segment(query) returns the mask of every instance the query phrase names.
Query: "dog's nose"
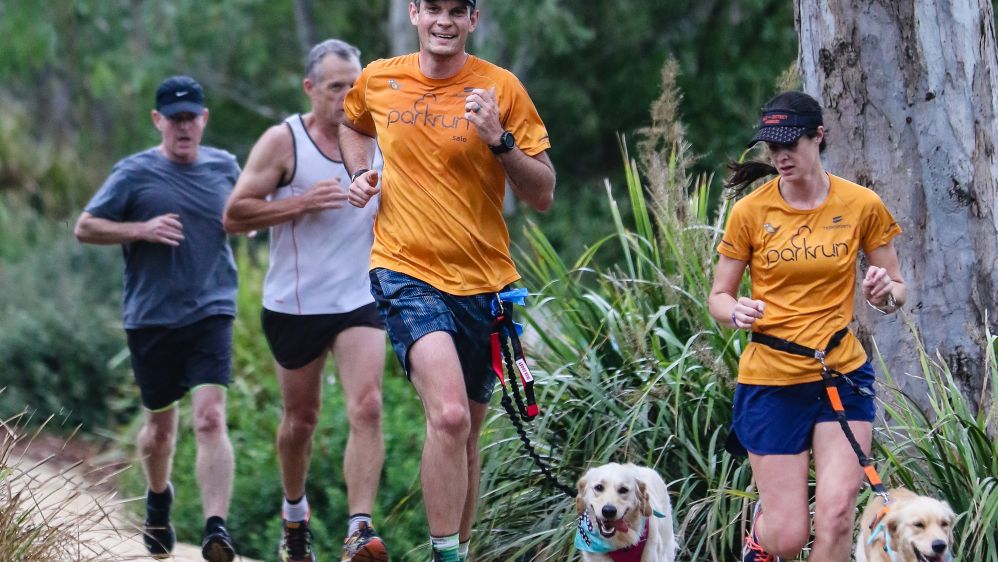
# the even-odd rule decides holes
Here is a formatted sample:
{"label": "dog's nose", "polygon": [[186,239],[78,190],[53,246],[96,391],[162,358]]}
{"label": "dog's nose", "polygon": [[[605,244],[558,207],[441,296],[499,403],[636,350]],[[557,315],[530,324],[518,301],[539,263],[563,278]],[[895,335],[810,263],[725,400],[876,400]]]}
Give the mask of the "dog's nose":
{"label": "dog's nose", "polygon": [[932,549],[935,553],[940,554],[945,552],[947,548],[947,543],[942,540],[934,540],[931,545]]}
{"label": "dog's nose", "polygon": [[602,514],[605,519],[612,519],[616,518],[617,510],[615,506],[607,504],[603,506],[602,510]]}

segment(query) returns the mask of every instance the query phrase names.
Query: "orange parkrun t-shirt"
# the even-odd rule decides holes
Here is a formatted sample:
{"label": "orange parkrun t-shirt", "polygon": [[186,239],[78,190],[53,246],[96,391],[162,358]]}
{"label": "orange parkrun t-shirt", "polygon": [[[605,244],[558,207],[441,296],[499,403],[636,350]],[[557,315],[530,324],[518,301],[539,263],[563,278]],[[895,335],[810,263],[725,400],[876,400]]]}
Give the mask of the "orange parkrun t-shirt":
{"label": "orange parkrun t-shirt", "polygon": [[519,278],[509,251],[509,236],[502,212],[505,189],[505,172],[486,142],[480,138],[474,125],[464,117],[466,98],[473,89],[495,89],[502,127],[512,132],[520,149],[532,157],[550,148],[548,133],[524,87],[511,72],[471,55],[457,75],[442,80],[425,77],[419,69],[418,53],[370,62],[346,96],[344,104],[346,118],[355,129],[376,137],[384,158],[380,209],[375,221],[371,268],[385,268],[415,277],[449,294],[470,295],[497,291]]}
{"label": "orange parkrun t-shirt", "polygon": [[[877,194],[871,190],[830,174],[830,192],[821,206],[811,210],[799,210],[788,205],[780,193],[776,177],[734,204],[718,253],[730,258],[748,262],[751,284],[751,298],[765,302],[764,316],[751,329],[816,349],[824,348],[833,334],[853,320],[857,270],[856,266],[859,250],[867,253],[884,245],[902,231]],[[758,343],[750,343],[740,358],[738,383],[781,386],[821,380],[820,365],[816,360],[779,351]],[[825,359],[830,368],[847,373],[860,367],[868,358],[858,339],[851,332]]]}

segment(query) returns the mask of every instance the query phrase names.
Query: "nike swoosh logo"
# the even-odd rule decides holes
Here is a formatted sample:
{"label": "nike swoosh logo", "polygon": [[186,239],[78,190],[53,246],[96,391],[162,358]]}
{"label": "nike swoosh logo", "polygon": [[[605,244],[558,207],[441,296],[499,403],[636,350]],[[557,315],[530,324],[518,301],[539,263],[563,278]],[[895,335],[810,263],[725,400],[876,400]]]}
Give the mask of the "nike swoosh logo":
{"label": "nike swoosh logo", "polygon": [[175,93],[177,97],[182,97],[187,95],[189,93],[186,91],[180,91]]}

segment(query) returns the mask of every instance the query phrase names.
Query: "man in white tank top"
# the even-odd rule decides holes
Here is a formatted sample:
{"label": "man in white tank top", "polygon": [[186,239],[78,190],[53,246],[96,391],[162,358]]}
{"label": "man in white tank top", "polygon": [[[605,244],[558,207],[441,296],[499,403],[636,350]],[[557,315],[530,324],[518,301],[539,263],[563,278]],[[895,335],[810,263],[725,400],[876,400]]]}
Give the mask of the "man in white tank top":
{"label": "man in white tank top", "polygon": [[253,149],[225,209],[224,226],[232,234],[270,227],[270,265],[264,283],[262,326],[276,362],[283,400],[283,415],[276,440],[285,497],[282,505],[283,534],[278,551],[280,562],[314,562],[305,485],[313,435],[320,413],[322,372],[329,350],[334,354],[351,428],[344,456],[344,473],[351,516],[341,560],[388,560],[385,545],[372,528],[371,517],[384,457],[384,446],[381,428],[381,384],[384,367],[385,333],[371,293],[368,272],[377,204],[363,209],[345,204],[350,180],[341,160],[336,131],[343,117],[343,98],[361,71],[358,48],[332,38],[315,46],[309,54],[303,86],[313,105],[310,113],[295,115],[265,131]]}

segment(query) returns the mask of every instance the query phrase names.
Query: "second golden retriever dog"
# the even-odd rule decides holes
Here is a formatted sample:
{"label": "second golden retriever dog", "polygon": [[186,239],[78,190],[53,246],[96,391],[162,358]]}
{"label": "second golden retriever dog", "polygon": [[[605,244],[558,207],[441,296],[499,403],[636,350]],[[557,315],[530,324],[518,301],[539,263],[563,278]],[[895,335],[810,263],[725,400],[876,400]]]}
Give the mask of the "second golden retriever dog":
{"label": "second golden retriever dog", "polygon": [[650,468],[629,464],[610,463],[588,470],[578,482],[577,506],[579,519],[575,545],[581,551],[584,562],[674,562],[676,553],[676,546],[671,505],[665,482],[659,474]]}
{"label": "second golden retriever dog", "polygon": [[882,497],[876,496],[868,503],[861,519],[860,535],[856,545],[855,562],[943,562],[952,558],[953,540],[952,530],[955,514],[947,503],[928,497],[917,495],[907,489],[895,489],[887,492],[891,499],[888,510],[881,520],[873,524],[884,503]]}

